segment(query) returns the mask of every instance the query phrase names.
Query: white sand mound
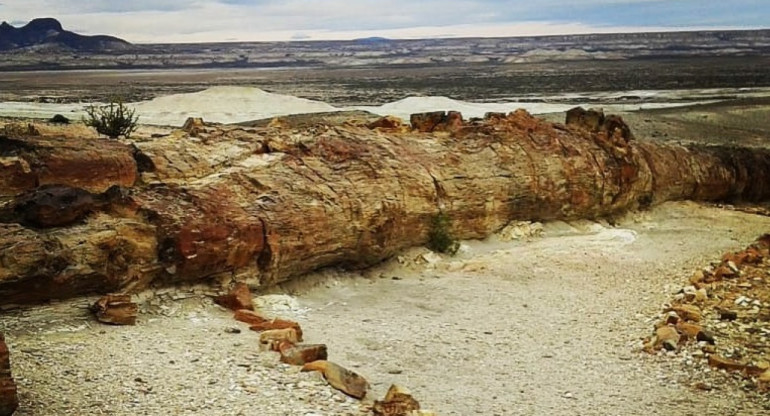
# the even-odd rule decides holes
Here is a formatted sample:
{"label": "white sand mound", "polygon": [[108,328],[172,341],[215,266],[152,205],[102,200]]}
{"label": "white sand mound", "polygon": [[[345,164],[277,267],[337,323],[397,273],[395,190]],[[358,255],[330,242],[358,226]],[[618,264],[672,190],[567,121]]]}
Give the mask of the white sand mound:
{"label": "white sand mound", "polygon": [[[411,114],[435,111],[460,111],[465,118],[482,117],[488,112],[498,112],[507,113],[522,108],[533,114],[563,112],[577,105],[603,107],[605,111],[613,113],[650,108],[662,108],[692,104],[696,102],[666,102],[667,96],[663,95],[658,102],[627,104],[601,104],[591,97],[603,97],[602,93],[589,93],[559,96],[563,98],[574,98],[570,103],[540,103],[518,102],[482,103],[462,101],[440,96],[428,96],[410,97],[379,106],[336,107],[324,102],[267,92],[256,87],[228,86],[217,86],[199,92],[162,96],[149,101],[127,104],[136,110],[141,125],[181,126],[188,117],[202,117],[208,122],[234,123],[286,115],[349,110],[364,110],[381,116],[392,115],[408,121]],[[0,102],[0,117],[10,117],[49,118],[58,113],[78,121],[84,114],[84,104],[25,103],[19,102]],[[660,91],[633,91],[621,93],[645,97],[655,97]],[[607,94],[608,101],[612,102],[611,95],[620,93]]]}
{"label": "white sand mound", "polygon": [[210,88],[200,92],[165,96],[156,98],[152,100],[133,104],[141,123],[163,125],[181,126],[188,117],[202,117],[209,122],[232,123],[273,117],[281,115],[335,111],[340,110],[326,103],[285,95],[270,93],[254,87],[219,86]]}

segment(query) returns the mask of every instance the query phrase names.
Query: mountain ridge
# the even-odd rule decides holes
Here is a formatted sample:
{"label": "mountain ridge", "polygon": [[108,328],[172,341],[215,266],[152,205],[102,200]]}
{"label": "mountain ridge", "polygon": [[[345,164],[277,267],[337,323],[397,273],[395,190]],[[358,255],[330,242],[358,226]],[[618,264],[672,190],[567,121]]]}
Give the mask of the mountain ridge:
{"label": "mountain ridge", "polygon": [[88,36],[65,30],[60,22],[54,18],[37,18],[20,27],[16,27],[4,21],[0,25],[0,51],[8,51],[32,48],[43,46],[56,47],[78,51],[99,52],[115,50],[124,50],[132,47],[131,43],[117,37],[104,35]]}

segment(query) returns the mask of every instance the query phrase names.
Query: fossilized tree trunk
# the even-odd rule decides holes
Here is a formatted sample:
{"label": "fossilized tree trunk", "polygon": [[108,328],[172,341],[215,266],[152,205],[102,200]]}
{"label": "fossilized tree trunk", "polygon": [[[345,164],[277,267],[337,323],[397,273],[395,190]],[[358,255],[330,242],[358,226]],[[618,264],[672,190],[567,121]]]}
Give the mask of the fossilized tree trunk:
{"label": "fossilized tree trunk", "polygon": [[[522,111],[505,116],[496,115],[480,123],[448,124],[450,131],[423,133],[388,123],[388,129],[352,125],[332,126],[320,125],[299,129],[283,127],[246,128],[205,126],[129,146],[113,141],[29,137],[11,140],[0,138],[0,171],[16,175],[23,171],[23,180],[6,177],[0,181],[0,197],[9,200],[0,219],[0,303],[29,302],[93,291],[137,290],[158,279],[173,282],[232,276],[255,285],[270,285],[325,266],[340,264],[356,266],[371,265],[407,247],[424,244],[433,217],[441,210],[452,219],[452,234],[458,238],[482,238],[513,220],[540,220],[600,217],[677,198],[710,201],[731,199],[760,200],[769,196],[770,153],[764,150],[699,146],[689,147],[623,139],[609,132],[595,133],[541,121]],[[18,199],[49,216],[72,208],[63,196],[36,198],[37,185],[56,183],[94,192],[92,206],[78,206],[74,224],[44,228],[19,210]],[[67,151],[57,152],[56,143],[67,144]]]}

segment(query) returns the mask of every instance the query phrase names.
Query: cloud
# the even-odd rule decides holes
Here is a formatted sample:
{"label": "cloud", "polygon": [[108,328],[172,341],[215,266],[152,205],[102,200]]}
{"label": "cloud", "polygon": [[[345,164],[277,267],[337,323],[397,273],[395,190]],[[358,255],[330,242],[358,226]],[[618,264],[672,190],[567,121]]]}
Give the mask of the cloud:
{"label": "cloud", "polygon": [[572,0],[398,0],[387,1],[377,0],[135,0],[129,1],[95,0],[80,2],[68,0],[4,0],[0,5],[0,17],[18,21],[41,17],[40,10],[45,10],[46,15],[60,19],[66,28],[90,34],[102,33],[120,36],[135,42],[158,42],[291,39],[299,34],[312,39],[327,39],[332,36],[380,35],[395,37],[433,36],[450,33],[466,36],[498,35],[543,34],[573,30],[587,31],[630,30],[638,28],[743,27],[766,27],[770,17],[770,4],[765,0],[738,0],[706,2],[702,0]]}

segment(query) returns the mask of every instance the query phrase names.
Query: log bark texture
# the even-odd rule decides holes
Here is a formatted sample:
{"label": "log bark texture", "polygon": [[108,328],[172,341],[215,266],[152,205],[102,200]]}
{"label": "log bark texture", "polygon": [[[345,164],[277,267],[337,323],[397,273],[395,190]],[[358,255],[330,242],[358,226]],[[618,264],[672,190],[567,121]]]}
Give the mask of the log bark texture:
{"label": "log bark texture", "polygon": [[10,363],[10,354],[5,341],[4,335],[0,332],[0,416],[11,416],[18,407],[19,403],[16,385],[12,377]]}
{"label": "log bark texture", "polygon": [[[483,238],[513,220],[544,220],[601,217],[670,200],[689,199],[704,201],[740,200],[759,201],[769,197],[770,152],[763,149],[670,145],[641,140],[631,140],[609,131],[595,131],[541,121],[520,110],[508,115],[492,115],[484,121],[458,124],[455,116],[423,133],[391,123],[326,125],[320,124],[295,128],[277,125],[255,128],[202,125],[191,131],[179,130],[167,137],[125,144],[115,141],[68,138],[0,138],[0,168],[27,173],[22,177],[0,179],[0,195],[6,196],[0,227],[0,303],[34,302],[88,292],[132,292],[154,281],[177,282],[216,278],[236,279],[254,286],[267,286],[330,265],[364,266],[374,264],[407,247],[425,244],[433,218],[441,211],[451,219],[451,234],[457,238]],[[88,190],[99,202],[85,218],[72,214],[72,223],[36,228],[34,218],[15,219],[14,200],[37,201],[27,194],[51,180],[52,171],[57,172],[55,184]]]}

